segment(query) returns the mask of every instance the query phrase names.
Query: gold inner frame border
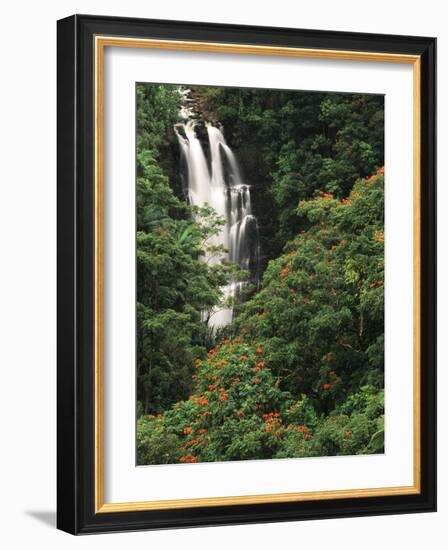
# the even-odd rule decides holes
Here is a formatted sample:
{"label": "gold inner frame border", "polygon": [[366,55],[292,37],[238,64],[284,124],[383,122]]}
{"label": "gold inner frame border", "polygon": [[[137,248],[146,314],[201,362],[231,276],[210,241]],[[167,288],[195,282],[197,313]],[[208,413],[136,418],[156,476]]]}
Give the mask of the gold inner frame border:
{"label": "gold inner frame border", "polygon": [[[94,469],[95,487],[94,508],[96,513],[122,512],[269,503],[293,502],[421,494],[421,341],[420,328],[421,306],[420,286],[421,274],[421,63],[420,56],[389,53],[265,46],[246,44],[232,44],[208,42],[129,38],[110,36],[96,36],[94,42],[95,80],[95,166],[94,183],[95,205],[94,237],[95,241],[94,314],[94,408],[95,412],[94,433],[95,464]],[[404,486],[253,495],[113,503],[104,503],[104,55],[106,47],[136,48],[223,53],[294,57],[320,59],[413,64],[413,238],[414,242],[413,289],[413,349],[413,463],[413,486]]]}

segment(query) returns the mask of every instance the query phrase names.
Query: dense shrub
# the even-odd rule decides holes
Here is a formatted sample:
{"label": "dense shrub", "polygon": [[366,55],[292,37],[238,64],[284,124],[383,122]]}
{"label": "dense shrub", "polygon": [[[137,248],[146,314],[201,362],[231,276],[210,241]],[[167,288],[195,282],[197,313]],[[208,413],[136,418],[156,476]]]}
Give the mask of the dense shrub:
{"label": "dense shrub", "polygon": [[384,237],[383,233],[384,181],[381,168],[375,175],[357,182],[348,198],[339,200],[321,191],[314,199],[300,202],[298,209],[304,228],[286,247],[286,253],[269,263],[263,278],[263,288],[243,308],[237,322],[242,334],[265,339],[267,356],[274,374],[281,379],[281,386],[296,394],[305,393],[326,413],[345,400],[349,394],[368,383],[381,388],[383,383],[384,297]]}
{"label": "dense shrub", "polygon": [[227,340],[210,351],[205,359],[196,359],[193,392],[186,401],[181,401],[163,414],[142,416],[138,422],[137,434],[138,464],[187,463],[217,461],[358,454],[380,452],[383,448],[383,393],[370,386],[363,387],[342,406],[327,416],[318,413],[306,396],[295,402],[290,393],[280,390],[264,355],[263,343],[238,340]]}

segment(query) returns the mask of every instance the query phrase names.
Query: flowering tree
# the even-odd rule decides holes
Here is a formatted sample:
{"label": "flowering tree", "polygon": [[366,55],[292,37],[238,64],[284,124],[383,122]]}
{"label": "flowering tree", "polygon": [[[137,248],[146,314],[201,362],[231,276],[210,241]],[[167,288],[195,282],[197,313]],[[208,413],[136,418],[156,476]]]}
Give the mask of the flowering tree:
{"label": "flowering tree", "polygon": [[262,290],[244,305],[238,319],[239,337],[222,341],[207,353],[196,358],[191,395],[159,416],[141,416],[138,426],[139,463],[197,462],[380,452],[383,447],[383,394],[382,390],[384,265],[383,260],[384,237],[382,230],[383,170],[379,170],[374,176],[358,181],[348,199],[336,200],[328,193],[318,193],[314,199],[299,204],[298,211],[308,225],[286,248],[284,255],[269,264],[264,277]]}

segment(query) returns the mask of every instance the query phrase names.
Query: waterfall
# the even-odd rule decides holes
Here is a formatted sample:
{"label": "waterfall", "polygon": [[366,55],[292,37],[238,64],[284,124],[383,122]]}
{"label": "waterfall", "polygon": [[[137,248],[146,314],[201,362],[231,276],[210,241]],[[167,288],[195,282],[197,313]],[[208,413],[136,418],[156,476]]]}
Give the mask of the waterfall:
{"label": "waterfall", "polygon": [[[204,129],[204,122],[198,119],[187,90],[183,92],[184,102],[181,113],[184,122],[175,125],[175,131],[179,143],[184,170],[184,184],[190,203],[197,206],[209,205],[226,221],[219,234],[210,238],[209,244],[213,246],[222,246],[225,251],[219,254],[208,252],[202,258],[211,265],[220,262],[230,261],[249,271],[253,280],[258,282],[259,255],[259,240],[257,220],[252,211],[250,188],[243,180],[235,155],[227,144],[221,129],[209,123],[205,123],[206,132],[209,149],[209,162],[197,133],[198,128]],[[231,323],[233,316],[233,308],[227,307],[214,310],[209,319],[209,325],[214,329]],[[225,298],[237,296],[242,290],[245,282],[234,280],[222,289]],[[190,106],[184,106],[188,102]]]}

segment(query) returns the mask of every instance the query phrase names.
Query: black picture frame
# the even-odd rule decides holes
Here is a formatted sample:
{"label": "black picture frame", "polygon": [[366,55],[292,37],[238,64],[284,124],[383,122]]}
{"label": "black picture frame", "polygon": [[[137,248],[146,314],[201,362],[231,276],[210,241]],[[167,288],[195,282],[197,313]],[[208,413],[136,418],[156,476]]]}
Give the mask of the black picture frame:
{"label": "black picture frame", "polygon": [[[57,21],[58,152],[57,156],[58,200],[58,307],[58,359],[57,406],[58,426],[57,489],[58,495],[57,528],[73,534],[281,521],[363,516],[435,511],[436,507],[436,125],[436,42],[435,38],[277,28],[78,15]],[[421,290],[421,333],[421,489],[419,494],[271,503],[95,513],[95,457],[94,320],[95,304],[94,287],[95,265],[94,229],[95,219],[94,174],[95,129],[94,124],[94,39],[96,35],[284,47],[416,55],[421,58]]]}

